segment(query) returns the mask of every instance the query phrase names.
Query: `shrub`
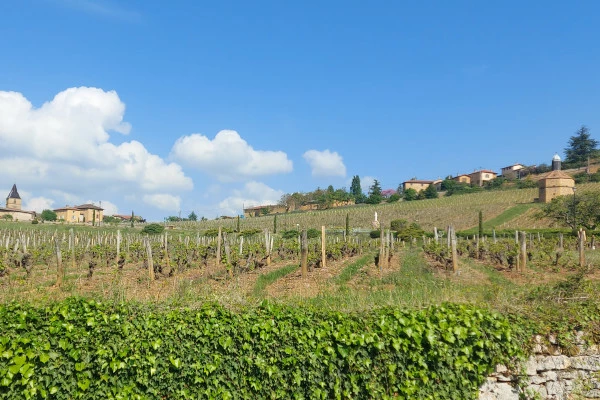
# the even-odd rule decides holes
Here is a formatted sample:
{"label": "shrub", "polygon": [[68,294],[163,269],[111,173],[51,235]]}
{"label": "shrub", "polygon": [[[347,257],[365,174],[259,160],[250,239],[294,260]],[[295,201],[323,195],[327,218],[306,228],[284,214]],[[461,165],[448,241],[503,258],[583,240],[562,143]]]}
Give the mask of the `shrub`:
{"label": "shrub", "polygon": [[164,226],[160,224],[156,223],[152,223],[147,225],[142,229],[142,233],[147,234],[161,234],[164,230]]}
{"label": "shrub", "polygon": [[311,228],[307,230],[307,238],[309,239],[316,238],[321,236],[321,231],[317,229],[313,228]]}
{"label": "shrub", "polygon": [[[248,229],[240,232],[240,236],[244,237],[248,237],[253,236],[257,234],[262,232],[262,230],[260,229]],[[218,232],[217,230],[217,234],[218,236]]]}
{"label": "shrub", "polygon": [[30,222],[33,224],[38,224],[38,220],[36,219],[35,219]]}
{"label": "shrub", "polygon": [[374,239],[376,238],[380,238],[381,231],[379,230],[371,230],[369,234],[370,238]]}
{"label": "shrub", "polygon": [[395,193],[391,195],[390,196],[388,199],[388,203],[392,203],[397,202],[401,199],[401,196],[399,194]]}
{"label": "shrub", "polygon": [[57,219],[57,215],[55,211],[48,209],[46,209],[42,211],[41,215],[41,219],[44,221],[56,221]]}
{"label": "shrub", "polygon": [[282,233],[282,237],[285,239],[290,239],[297,238],[300,234],[298,230],[287,230]]}

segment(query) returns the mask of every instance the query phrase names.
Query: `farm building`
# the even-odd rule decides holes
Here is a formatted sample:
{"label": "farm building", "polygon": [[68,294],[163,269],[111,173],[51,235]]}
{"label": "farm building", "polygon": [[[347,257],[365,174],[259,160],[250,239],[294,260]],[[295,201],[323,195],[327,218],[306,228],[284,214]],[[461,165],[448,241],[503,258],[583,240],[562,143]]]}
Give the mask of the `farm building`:
{"label": "farm building", "polygon": [[412,179],[414,180],[409,180],[402,183],[403,191],[405,191],[409,189],[412,189],[418,192],[427,189],[428,186],[434,183],[434,181],[432,180],[420,180]]}
{"label": "farm building", "polygon": [[546,174],[538,181],[539,197],[539,201],[545,203],[550,202],[553,198],[564,195],[573,195],[575,188],[575,183],[572,177],[561,170],[561,160],[559,156],[555,155],[552,161],[552,171]]}
{"label": "farm building", "polygon": [[287,212],[287,208],[282,205],[263,205],[259,206],[244,208],[244,217],[256,217],[264,215],[284,213]]}
{"label": "farm building", "polygon": [[465,174],[460,174],[462,175],[457,175],[457,176],[452,178],[452,180],[453,180],[460,183],[465,183],[469,184],[471,183],[471,179],[469,175]]}
{"label": "farm building", "polygon": [[522,164],[518,163],[501,168],[501,175],[505,177],[515,177],[517,172],[518,171],[526,168],[526,166]]}
{"label": "farm building", "polygon": [[11,190],[6,199],[6,207],[4,208],[0,207],[0,218],[4,219],[8,219],[18,221],[30,221],[36,218],[36,213],[33,211],[28,211],[22,210],[22,200],[19,194],[15,183]]}
{"label": "farm building", "polygon": [[486,181],[489,181],[494,179],[497,177],[497,173],[494,172],[490,170],[479,170],[469,174],[470,179],[470,183],[475,186],[483,186]]}
{"label": "farm building", "polygon": [[54,211],[57,215],[57,220],[69,223],[80,223],[103,222],[103,209],[93,204],[84,204],[77,206],[66,206],[62,208],[55,209]]}

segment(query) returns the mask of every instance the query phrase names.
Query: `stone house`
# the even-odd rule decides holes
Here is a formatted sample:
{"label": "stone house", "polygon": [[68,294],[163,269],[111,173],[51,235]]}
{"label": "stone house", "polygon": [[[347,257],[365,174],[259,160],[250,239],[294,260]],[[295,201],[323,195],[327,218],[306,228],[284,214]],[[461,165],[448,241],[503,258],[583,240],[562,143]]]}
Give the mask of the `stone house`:
{"label": "stone house", "polygon": [[517,163],[501,168],[501,176],[509,178],[513,178],[517,176],[517,171],[527,168],[524,164]]}
{"label": "stone house", "polygon": [[31,221],[36,218],[36,213],[33,211],[28,211],[22,210],[22,200],[19,194],[15,183],[11,190],[6,199],[6,207],[4,208],[0,207],[0,218],[7,218],[11,220],[18,221]]}
{"label": "stone house", "polygon": [[452,178],[452,180],[456,181],[456,182],[469,184],[471,183],[471,179],[469,175],[465,174],[460,174],[462,175],[457,175],[457,176]]}
{"label": "stone house", "polygon": [[409,180],[402,183],[403,190],[404,192],[409,189],[413,189],[417,192],[427,189],[429,185],[434,184],[435,181],[431,180],[420,180],[412,179],[414,180]]}
{"label": "stone house", "polygon": [[103,222],[103,209],[93,204],[84,204],[77,206],[66,206],[62,208],[55,209],[54,212],[56,212],[58,221],[63,221],[69,223],[82,223]]}
{"label": "stone house", "polygon": [[486,181],[489,181],[494,179],[497,177],[497,173],[493,171],[483,169],[485,170],[482,170],[476,171],[470,174],[469,175],[470,179],[470,183],[474,186],[483,186]]}

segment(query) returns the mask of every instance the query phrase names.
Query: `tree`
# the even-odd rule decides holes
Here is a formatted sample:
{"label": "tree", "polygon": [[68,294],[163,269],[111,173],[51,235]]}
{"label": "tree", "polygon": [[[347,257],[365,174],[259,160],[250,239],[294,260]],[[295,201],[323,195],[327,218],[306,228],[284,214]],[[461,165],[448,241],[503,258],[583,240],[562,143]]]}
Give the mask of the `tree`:
{"label": "tree", "polygon": [[357,199],[363,194],[360,181],[360,177],[356,174],[352,179],[351,185],[350,188],[350,193]]}
{"label": "tree", "polygon": [[49,209],[44,209],[41,214],[41,219],[44,221],[56,221],[57,219],[57,213]]}
{"label": "tree", "polygon": [[379,204],[383,200],[382,191],[379,181],[375,179],[373,184],[369,189],[369,195],[367,199],[367,203],[370,204]]}
{"label": "tree", "polygon": [[479,210],[478,219],[478,234],[480,238],[483,237],[483,217],[482,210]]}
{"label": "tree", "polygon": [[161,234],[164,230],[164,226],[160,224],[154,223],[152,223],[147,225],[142,229],[142,233],[155,235],[153,234]]}
{"label": "tree", "polygon": [[397,202],[401,199],[401,196],[397,193],[395,193],[391,195],[390,196],[388,199],[388,203],[392,203]]}
{"label": "tree", "polygon": [[594,230],[600,226],[600,193],[594,192],[587,192],[581,194],[560,196],[555,198],[549,203],[545,204],[542,208],[536,215],[537,218],[548,218],[563,226],[568,227],[575,231],[581,226],[588,230]]}
{"label": "tree", "polygon": [[433,199],[438,198],[438,193],[436,188],[435,185],[431,184],[424,190],[424,195],[426,199]]}
{"label": "tree", "polygon": [[134,226],[134,221],[135,217],[134,215],[134,211],[132,210],[131,218],[130,225],[131,223],[131,228],[135,227]]}
{"label": "tree", "polygon": [[410,201],[417,200],[418,194],[416,190],[412,188],[410,188],[404,191],[404,200],[406,201]]}
{"label": "tree", "polygon": [[188,216],[188,220],[191,221],[197,221],[197,216],[193,210]]}
{"label": "tree", "polygon": [[581,126],[574,136],[571,136],[569,140],[569,146],[565,150],[565,163],[572,164],[579,166],[585,164],[589,158],[598,156],[598,151],[597,147],[599,143],[597,140],[591,138],[589,130],[586,126]]}

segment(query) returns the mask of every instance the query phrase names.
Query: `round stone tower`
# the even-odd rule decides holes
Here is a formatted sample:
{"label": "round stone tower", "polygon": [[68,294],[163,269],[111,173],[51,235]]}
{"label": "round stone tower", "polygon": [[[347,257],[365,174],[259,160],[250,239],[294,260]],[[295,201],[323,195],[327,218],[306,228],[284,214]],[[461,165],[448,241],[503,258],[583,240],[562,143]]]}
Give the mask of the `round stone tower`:
{"label": "round stone tower", "polygon": [[561,160],[557,153],[552,160],[552,171],[543,176],[538,182],[539,194],[539,201],[545,203],[550,202],[553,198],[564,195],[572,195],[575,184],[574,179],[570,176],[562,171],[561,170]]}

